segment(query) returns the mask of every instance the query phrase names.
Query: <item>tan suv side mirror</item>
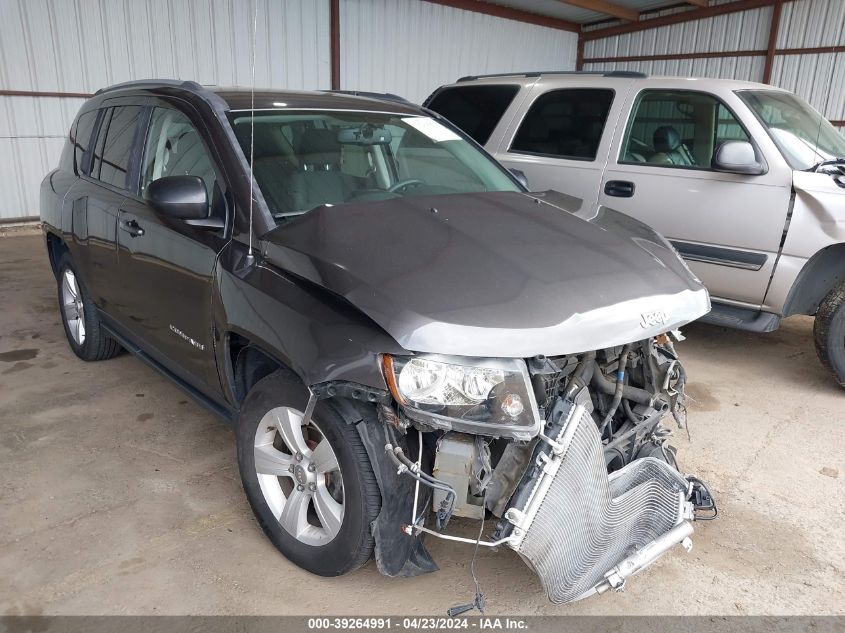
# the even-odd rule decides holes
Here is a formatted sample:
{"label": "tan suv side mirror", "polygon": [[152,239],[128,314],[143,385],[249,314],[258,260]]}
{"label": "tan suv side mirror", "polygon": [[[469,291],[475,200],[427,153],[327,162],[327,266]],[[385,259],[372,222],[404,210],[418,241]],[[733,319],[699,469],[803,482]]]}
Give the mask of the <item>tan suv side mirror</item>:
{"label": "tan suv side mirror", "polygon": [[744,141],[724,141],[716,148],[711,161],[711,168],[717,171],[749,175],[761,175],[766,173],[767,169],[758,159],[755,149],[751,143]]}

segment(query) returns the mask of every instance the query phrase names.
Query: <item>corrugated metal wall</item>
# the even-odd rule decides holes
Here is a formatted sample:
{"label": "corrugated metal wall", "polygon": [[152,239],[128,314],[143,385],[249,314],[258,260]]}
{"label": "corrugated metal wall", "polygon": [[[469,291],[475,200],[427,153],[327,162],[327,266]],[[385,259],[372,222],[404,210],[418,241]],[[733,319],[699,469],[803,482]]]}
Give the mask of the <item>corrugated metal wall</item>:
{"label": "corrugated metal wall", "polygon": [[[625,57],[710,52],[762,50],[766,48],[772,11],[770,7],[719,16],[703,20],[692,21],[586,42],[584,54],[585,58]],[[758,81],[762,77],[765,60],[764,56],[738,57],[622,62],[610,62],[585,64],[584,70],[593,70],[609,68],[637,71],[652,74],[744,79]]]}
{"label": "corrugated metal wall", "polygon": [[[0,0],[0,90],[88,93],[117,82],[151,77],[190,79],[206,84],[250,85],[253,0]],[[341,88],[397,93],[419,102],[439,85],[465,74],[546,68],[573,69],[578,37],[571,33],[412,0],[341,0]],[[37,216],[39,184],[46,173],[57,164],[64,136],[83,98],[0,96],[0,220]],[[257,86],[297,89],[325,89],[331,85],[329,0],[259,0],[256,79]]]}
{"label": "corrugated metal wall", "polygon": [[577,34],[415,0],[342,0],[341,5],[341,84],[343,88],[395,93],[416,102],[424,100],[434,89],[463,75],[545,69],[574,70],[577,50]]}
{"label": "corrugated metal wall", "polygon": [[[845,53],[812,53],[799,55],[779,55],[774,58],[771,83],[794,91],[799,94],[831,120],[845,121]],[[809,48],[845,45],[845,0],[800,0],[783,5],[777,43],[777,49]]]}
{"label": "corrugated metal wall", "polygon": [[[584,53],[585,59],[596,58],[666,55],[729,51],[760,51],[761,55],[737,57],[585,63],[584,70],[613,68],[639,71],[651,74],[729,78],[763,82],[766,50],[773,11],[772,6],[763,8],[635,32],[618,36],[587,41]],[[832,120],[845,120],[845,53],[812,53],[796,55],[775,55],[770,83],[796,92]],[[783,4],[776,45],[777,49],[811,48],[845,45],[845,0],[793,0]],[[724,4],[723,0],[712,4]]]}
{"label": "corrugated metal wall", "polygon": [[[251,84],[252,0],[0,0],[0,89],[9,90],[89,93],[116,82],[152,77],[190,79],[206,84],[247,85]],[[83,99],[0,96],[0,220],[31,216],[38,214],[38,191],[41,178],[57,163],[64,136]],[[301,89],[327,88],[330,84],[329,0],[260,0],[257,39],[256,82],[259,86]]]}

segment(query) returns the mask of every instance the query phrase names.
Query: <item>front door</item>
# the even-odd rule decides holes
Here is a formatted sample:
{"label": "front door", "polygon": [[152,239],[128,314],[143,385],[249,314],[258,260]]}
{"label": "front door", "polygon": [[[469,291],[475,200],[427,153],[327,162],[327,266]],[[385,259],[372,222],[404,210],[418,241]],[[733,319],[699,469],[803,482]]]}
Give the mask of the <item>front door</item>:
{"label": "front door", "polygon": [[714,171],[711,167],[712,154],[721,142],[731,140],[754,142],[747,129],[758,126],[755,120],[741,120],[734,112],[745,111],[737,98],[728,103],[712,94],[687,90],[646,89],[632,96],[627,110],[631,113],[625,126],[622,122],[601,182],[599,202],[651,225],[670,240],[709,290],[714,300],[722,299],[757,306],[761,306],[776,262],[790,202],[791,172],[776,153],[758,143],[753,143],[767,163],[768,171],[761,175],[743,175]]}
{"label": "front door", "polygon": [[177,175],[197,175],[205,181],[210,200],[209,213],[219,215],[224,225],[226,212],[218,181],[218,174],[199,130],[184,113],[170,107],[154,107],[152,112],[140,165],[137,187],[121,206],[118,223],[119,265],[123,289],[124,321],[150,354],[184,380],[206,393],[220,393],[220,386],[215,363],[211,306],[217,256],[225,244],[225,230],[193,227],[182,221],[161,217],[144,201],[143,194],[149,183],[161,177]]}

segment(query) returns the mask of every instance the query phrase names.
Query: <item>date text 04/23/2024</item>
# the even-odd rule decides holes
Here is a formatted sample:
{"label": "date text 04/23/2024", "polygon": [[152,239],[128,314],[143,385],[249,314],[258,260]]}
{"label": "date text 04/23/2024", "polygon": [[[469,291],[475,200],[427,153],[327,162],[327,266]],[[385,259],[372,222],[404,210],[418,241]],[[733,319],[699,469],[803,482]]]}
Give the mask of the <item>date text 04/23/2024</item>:
{"label": "date text 04/23/2024", "polygon": [[482,617],[475,618],[423,617],[390,618],[386,617],[347,617],[325,618],[308,618],[308,630],[394,630],[407,631],[430,630],[465,630],[486,631],[509,630],[525,630],[529,628],[527,622],[521,618],[501,617]]}

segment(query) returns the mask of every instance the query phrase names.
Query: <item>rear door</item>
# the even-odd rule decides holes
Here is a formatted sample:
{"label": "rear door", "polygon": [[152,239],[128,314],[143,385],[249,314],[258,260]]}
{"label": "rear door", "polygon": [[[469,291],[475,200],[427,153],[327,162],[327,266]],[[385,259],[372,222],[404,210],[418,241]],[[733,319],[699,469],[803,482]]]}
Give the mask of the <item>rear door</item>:
{"label": "rear door", "polygon": [[511,121],[494,154],[497,160],[509,168],[522,170],[527,176],[531,190],[538,191],[553,189],[581,198],[587,206],[594,204],[616,124],[631,84],[631,78],[579,76],[577,83],[563,83],[552,75],[538,79],[520,110],[522,114]]}
{"label": "rear door", "polygon": [[[215,267],[218,254],[226,243],[226,206],[223,182],[211,149],[206,145],[204,129],[197,116],[193,120],[185,112],[194,112],[186,105],[155,100],[148,123],[139,143],[139,162],[129,193],[120,210],[118,235],[120,276],[123,286],[122,305],[124,320],[149,354],[188,383],[207,394],[219,394],[220,386],[215,363],[211,309]],[[152,180],[172,175],[197,175],[205,182],[210,202],[209,216],[219,219],[219,229],[197,228],[185,222],[161,216],[146,203],[142,194]]]}
{"label": "rear door", "polygon": [[[81,156],[84,167],[78,184],[72,189],[71,212],[74,240],[72,254],[84,284],[95,305],[110,316],[119,312],[118,299],[120,285],[116,241],[116,233],[119,209],[126,195],[126,179],[129,168],[129,156],[144,108],[118,100],[96,112],[95,134],[90,148],[81,147]],[[80,129],[89,123],[80,117]]]}
{"label": "rear door", "polygon": [[[672,241],[693,270],[704,282],[714,299],[724,299],[754,306],[762,303],[777,257],[790,202],[791,173],[758,125],[734,93],[716,94],[698,90],[647,88],[632,95],[628,105],[625,125],[621,125],[600,188],[600,203],[628,214],[652,226]],[[752,141],[769,167],[764,175],[743,175],[713,171],[710,166],[713,153],[718,144],[728,140]]]}

